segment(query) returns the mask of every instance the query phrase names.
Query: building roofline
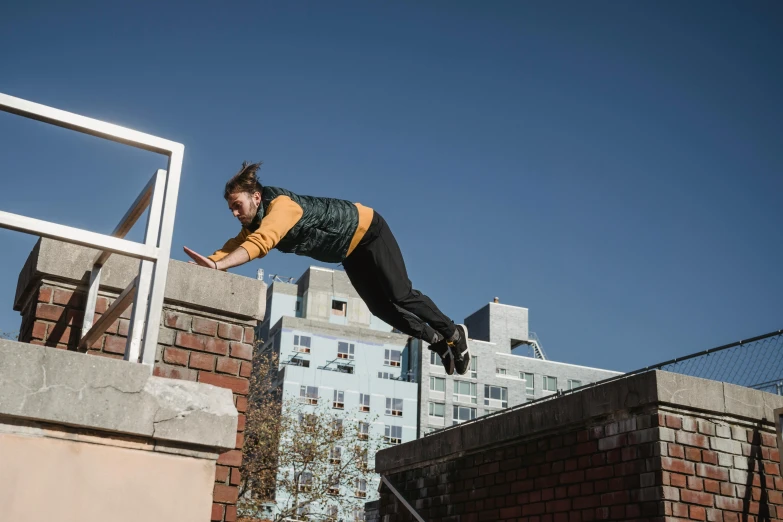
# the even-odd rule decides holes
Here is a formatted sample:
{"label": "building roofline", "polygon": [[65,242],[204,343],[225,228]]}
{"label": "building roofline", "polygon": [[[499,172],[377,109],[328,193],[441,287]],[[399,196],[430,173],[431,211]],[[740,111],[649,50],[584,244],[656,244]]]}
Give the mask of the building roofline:
{"label": "building roofline", "polygon": [[591,367],[580,365],[555,361],[538,359],[537,358],[527,357],[511,353],[495,352],[497,356],[498,355],[506,356],[529,359],[541,363],[547,363],[571,367],[578,368],[608,372],[613,373],[621,375],[627,372],[621,372],[600,368]]}

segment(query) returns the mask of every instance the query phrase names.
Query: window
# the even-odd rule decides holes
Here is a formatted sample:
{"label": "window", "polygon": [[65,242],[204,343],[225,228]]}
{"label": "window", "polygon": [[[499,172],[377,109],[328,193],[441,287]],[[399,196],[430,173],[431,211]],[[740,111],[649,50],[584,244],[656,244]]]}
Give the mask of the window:
{"label": "window", "polygon": [[582,382],[580,380],[568,379],[568,389],[571,390],[578,388],[582,386]]}
{"label": "window", "polygon": [[344,391],[336,390],[334,390],[333,407],[334,408],[339,409],[343,409],[344,407]]}
{"label": "window", "polygon": [[454,405],[453,408],[453,425],[459,424],[468,420],[472,420],[476,418],[476,408],[462,406],[458,406]]}
{"label": "window", "polygon": [[496,368],[496,374],[501,375],[505,375],[507,374],[507,370],[504,368]]}
{"label": "window", "polygon": [[294,335],[294,351],[304,353],[310,353],[311,349],[311,338],[308,336]]}
{"label": "window", "polygon": [[394,426],[386,425],[385,428],[384,442],[391,444],[400,444],[402,436],[402,426]]}
{"label": "window", "polygon": [[399,367],[401,366],[401,351],[395,350],[386,349],[385,354],[384,365],[388,366]]}
{"label": "window", "polygon": [[355,369],[351,366],[347,365],[342,365],[338,364],[337,367],[337,371],[340,372],[344,373],[353,374]]}
{"label": "window", "polygon": [[297,506],[296,515],[296,520],[305,521],[309,520],[310,508],[310,504],[306,504]]}
{"label": "window", "polygon": [[355,486],[355,496],[361,498],[365,498],[367,494],[367,479],[356,479]]}
{"label": "window", "polygon": [[526,395],[534,395],[534,374],[530,373],[520,372],[520,379],[525,379],[526,391]]}
{"label": "window", "polygon": [[555,392],[557,391],[557,378],[550,376],[543,376],[543,390]]}
{"label": "window", "polygon": [[362,471],[368,471],[369,467],[368,453],[367,448],[362,448],[355,453],[359,456],[359,461],[357,467]]}
{"label": "window", "polygon": [[387,372],[378,372],[378,378],[385,379],[394,380],[398,379],[398,376],[394,374]]}
{"label": "window", "polygon": [[[327,507],[326,514],[326,522],[337,522],[338,515],[339,511],[337,506],[332,505]],[[332,494],[339,495],[339,486],[337,489],[337,493],[329,493]]]}
{"label": "window", "polygon": [[295,357],[288,363],[293,366],[308,367],[310,366],[310,361],[305,359],[297,358],[299,357]]}
{"label": "window", "polygon": [[439,366],[443,369],[443,362],[439,355],[436,352],[432,351],[430,353],[430,364],[434,366]]}
{"label": "window", "polygon": [[343,430],[343,419],[341,418],[335,417],[331,422],[331,427],[337,436],[342,436]]}
{"label": "window", "polygon": [[346,316],[347,308],[347,302],[333,299],[332,302],[332,307],[331,314],[337,316]]}
{"label": "window", "polygon": [[364,522],[365,520],[364,508],[362,507],[353,507],[352,510],[352,522]]}
{"label": "window", "polygon": [[344,359],[353,360],[355,353],[355,344],[350,344],[346,342],[338,342],[338,352],[337,357],[340,359]]}
{"label": "window", "polygon": [[477,403],[477,384],[465,381],[460,381],[454,380],[454,393],[453,400],[456,402],[467,402],[475,404]]}
{"label": "window", "polygon": [[297,478],[298,491],[308,492],[312,490],[313,478],[312,473],[306,472],[301,472]]}
{"label": "window", "polygon": [[314,430],[317,425],[317,417],[315,414],[311,414],[299,413],[298,418],[299,423],[302,428],[306,430]]}
{"label": "window", "polygon": [[403,412],[403,399],[391,398],[386,398],[386,415],[398,416],[402,416]]}
{"label": "window", "polygon": [[342,448],[337,446],[330,449],[330,455],[329,460],[330,464],[340,464],[341,460]]}
{"label": "window", "polygon": [[484,400],[484,406],[507,408],[508,404],[508,391],[506,387],[502,387],[490,385],[485,385]]}
{"label": "window", "polygon": [[318,387],[310,386],[306,386],[302,385],[304,386],[300,386],[300,402],[307,404],[316,405],[318,402]]}
{"label": "window", "polygon": [[359,421],[358,426],[358,440],[368,440],[369,436],[369,432],[370,424],[367,422]]}
{"label": "window", "polygon": [[470,362],[469,371],[470,369],[470,376],[469,378],[473,379],[477,379],[477,358],[476,356],[472,356]]}
{"label": "window", "polygon": [[370,410],[370,395],[368,394],[360,394],[359,409],[360,412],[369,412]]}
{"label": "window", "polygon": [[429,402],[429,416],[434,417],[440,418],[444,418],[445,414],[445,404],[441,403],[437,403]]}
{"label": "window", "polygon": [[430,391],[436,392],[445,393],[446,378],[434,377],[430,376]]}

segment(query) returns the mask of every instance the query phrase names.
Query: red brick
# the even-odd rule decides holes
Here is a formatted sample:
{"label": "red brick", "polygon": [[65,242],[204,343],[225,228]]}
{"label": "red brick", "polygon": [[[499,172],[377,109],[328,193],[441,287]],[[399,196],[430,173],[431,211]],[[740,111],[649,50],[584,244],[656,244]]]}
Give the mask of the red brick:
{"label": "red brick", "polygon": [[707,518],[708,522],[723,522],[724,519],[722,511],[715,509],[707,508]]}
{"label": "red brick", "polygon": [[696,462],[701,462],[701,450],[697,448],[687,447],[685,449],[685,459]]}
{"label": "red brick", "polygon": [[718,456],[716,452],[708,450],[702,450],[702,460],[706,463],[716,465],[718,464]]}
{"label": "red brick", "polygon": [[623,503],[624,504],[630,502],[630,497],[628,491],[622,490],[624,491],[615,491],[610,493],[602,494],[601,497],[601,505],[607,506],[610,505]]}
{"label": "red brick", "polygon": [[670,478],[671,482],[670,481],[671,486],[682,488],[685,488],[687,483],[687,477],[684,475],[676,473],[672,473]]}
{"label": "red brick", "polygon": [[690,506],[690,518],[693,520],[698,520],[702,521],[706,520],[706,511],[704,507],[696,506]]}
{"label": "red brick", "polygon": [[243,414],[238,416],[237,431],[244,431],[246,423],[246,416]]}
{"label": "red brick", "polygon": [[768,475],[774,475],[772,476],[780,475],[780,471],[779,466],[777,463],[770,462],[766,462],[765,464],[764,462],[764,472]]}
{"label": "red brick", "polygon": [[763,432],[759,435],[761,435],[761,442],[763,446],[772,447],[776,447],[776,440],[775,435],[770,433]]}
{"label": "red brick", "polygon": [[246,379],[235,377],[213,374],[204,372],[200,372],[199,377],[199,381],[208,384],[231,389],[233,392],[244,395],[247,395],[249,390],[249,381]]}
{"label": "red brick", "polygon": [[677,429],[682,429],[682,421],[681,417],[666,415],[665,420],[666,427]]}
{"label": "red brick", "polygon": [[127,339],[121,337],[107,336],[105,340],[104,347],[104,351],[107,352],[117,354],[124,355],[126,349]]}
{"label": "red brick", "polygon": [[228,354],[228,342],[223,340],[207,337],[197,334],[192,334],[184,332],[178,332],[176,338],[175,344],[185,348],[212,353],[224,356]]}
{"label": "red brick", "polygon": [[694,491],[704,491],[704,479],[698,477],[692,476],[687,476],[687,488]]}
{"label": "red brick", "polygon": [[202,353],[192,353],[190,359],[190,367],[195,369],[211,371],[214,371],[215,367],[216,356]]}
{"label": "red brick", "polygon": [[241,450],[243,448],[244,442],[244,434],[242,433],[237,433],[236,436],[235,449]]}
{"label": "red brick", "polygon": [[689,433],[682,431],[676,432],[675,434],[677,443],[689,446],[694,446],[702,448],[709,449],[709,440],[706,436],[694,433]]}
{"label": "red brick", "polygon": [[209,336],[213,336],[217,335],[218,327],[218,322],[213,320],[197,317],[192,317],[192,331],[196,333],[203,334]]}
{"label": "red brick", "polygon": [[241,481],[241,476],[240,472],[238,468],[232,468],[231,471],[231,475],[230,484],[233,485],[239,485]]}
{"label": "red brick", "polygon": [[685,489],[680,491],[680,497],[683,502],[694,504],[699,504],[704,506],[713,507],[713,495],[708,493],[700,492],[696,492]]}
{"label": "red brick", "polygon": [[107,298],[103,296],[99,296],[96,301],[96,305],[95,314],[101,314],[105,313],[109,306],[109,302]]}
{"label": "red brick", "polygon": [[217,463],[226,466],[240,467],[242,460],[242,452],[238,450],[231,450],[224,453],[219,456]]}
{"label": "red brick", "polygon": [[214,487],[214,502],[232,503],[236,503],[238,496],[238,488],[224,485],[216,484]]}
{"label": "red brick", "polygon": [[217,482],[221,483],[225,483],[228,479],[229,474],[231,470],[229,467],[217,465],[216,468],[216,472],[215,476]]}
{"label": "red brick", "polygon": [[[722,496],[715,496],[715,506],[716,508],[728,511],[743,511],[743,500],[741,499]],[[724,512],[724,519],[726,519],[726,515]]]}
{"label": "red brick", "polygon": [[243,396],[237,396],[236,401],[236,407],[237,411],[241,413],[246,411],[247,409],[247,398]]}
{"label": "red brick", "polygon": [[184,330],[186,331],[190,329],[191,322],[192,318],[190,316],[173,312],[166,311],[164,315],[164,323],[166,327],[173,328],[179,330]]}
{"label": "red brick", "polygon": [[219,323],[217,333],[219,337],[235,341],[243,341],[243,327],[236,325],[224,323]]}
{"label": "red brick", "polygon": [[683,459],[685,455],[683,446],[672,443],[668,443],[668,455],[671,457]]}
{"label": "red brick", "polygon": [[586,470],[586,480],[590,481],[610,478],[614,476],[613,466],[604,466]]}
{"label": "red brick", "polygon": [[252,360],[252,346],[248,344],[239,343],[235,342],[230,342],[231,350],[231,357],[248,360],[248,361]]}
{"label": "red brick", "polygon": [[729,474],[727,469],[702,463],[696,465],[696,474],[699,476],[721,481],[729,481]]}
{"label": "red brick", "polygon": [[724,512],[723,514],[723,518],[724,522],[739,522],[740,519],[738,514],[734,513]]}
{"label": "red brick", "polygon": [[677,503],[677,504],[672,505],[672,515],[677,517],[681,517],[688,518],[688,505],[682,504]]}
{"label": "red brick", "polygon": [[236,375],[239,373],[240,365],[240,361],[230,358],[222,357],[217,359],[216,371],[220,373],[224,373],[232,375]]}
{"label": "red brick", "polygon": [[252,363],[247,361],[244,361],[241,363],[240,376],[245,377],[250,377],[252,372]]}
{"label": "red brick", "polygon": [[236,522],[237,518],[237,509],[236,505],[227,505],[226,508],[225,518],[225,522]]}
{"label": "red brick", "polygon": [[39,321],[35,321],[33,325],[32,332],[32,337],[35,339],[45,340],[47,332],[47,324]]}
{"label": "red brick", "polygon": [[119,335],[124,336],[128,336],[130,321],[126,319],[120,319],[119,318],[117,328],[118,326],[117,332]]}
{"label": "red brick", "polygon": [[[73,295],[73,291],[59,288],[55,288],[54,290],[52,302],[55,304],[65,306],[69,304]],[[82,303],[78,303],[78,296],[72,305],[76,307]]]}
{"label": "red brick", "polygon": [[46,303],[50,303],[51,301],[53,290],[50,286],[40,286],[37,301],[39,302]]}
{"label": "red brick", "polygon": [[153,375],[166,378],[195,381],[197,376],[195,371],[180,367],[162,366],[156,365],[153,371]]}
{"label": "red brick", "polygon": [[171,347],[167,347],[164,351],[163,357],[163,361],[170,364],[182,366],[187,366],[189,358],[190,352],[183,350]]}
{"label": "red brick", "polygon": [[255,342],[255,332],[254,328],[250,327],[245,327],[244,330],[244,336],[243,340],[245,343],[252,344]]}
{"label": "red brick", "polygon": [[36,309],[36,318],[55,322],[59,321],[65,309],[63,307],[42,303],[38,303]]}
{"label": "red brick", "polygon": [[735,492],[734,484],[726,482],[721,482],[720,485],[720,491],[721,495],[726,496],[734,496]]}
{"label": "red brick", "polygon": [[720,482],[714,480],[708,479],[704,479],[704,490],[711,493],[720,494]]}
{"label": "red brick", "polygon": [[689,475],[693,475],[695,472],[695,465],[691,462],[675,459],[667,457],[661,457],[661,464],[663,469],[668,471],[672,471]]}
{"label": "red brick", "polygon": [[224,510],[224,506],[221,504],[213,503],[212,507],[211,518],[211,522],[221,521],[223,520]]}

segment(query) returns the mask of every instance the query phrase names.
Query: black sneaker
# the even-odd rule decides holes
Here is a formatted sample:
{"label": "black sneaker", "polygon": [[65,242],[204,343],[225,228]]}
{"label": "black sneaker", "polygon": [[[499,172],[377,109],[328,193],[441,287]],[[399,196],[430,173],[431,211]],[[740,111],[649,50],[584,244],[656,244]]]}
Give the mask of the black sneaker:
{"label": "black sneaker", "polygon": [[471,356],[468,341],[468,332],[466,326],[461,324],[456,326],[460,332],[460,339],[455,342],[448,342],[449,347],[454,357],[454,363],[456,371],[460,375],[464,375],[469,370]]}
{"label": "black sneaker", "polygon": [[429,349],[433,351],[439,355],[442,361],[445,370],[448,375],[453,375],[455,368],[455,359],[452,348],[450,347],[445,339],[441,339],[441,340],[429,346]]}

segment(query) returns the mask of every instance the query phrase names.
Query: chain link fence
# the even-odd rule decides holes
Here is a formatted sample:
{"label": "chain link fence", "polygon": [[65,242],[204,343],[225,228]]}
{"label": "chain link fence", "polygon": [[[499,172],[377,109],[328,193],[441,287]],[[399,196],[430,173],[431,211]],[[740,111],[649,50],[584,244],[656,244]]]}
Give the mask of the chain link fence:
{"label": "chain link fence", "polygon": [[783,396],[783,329],[763,335],[714,348],[665,362],[626,374],[628,375],[656,369],[739,385]]}

